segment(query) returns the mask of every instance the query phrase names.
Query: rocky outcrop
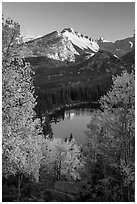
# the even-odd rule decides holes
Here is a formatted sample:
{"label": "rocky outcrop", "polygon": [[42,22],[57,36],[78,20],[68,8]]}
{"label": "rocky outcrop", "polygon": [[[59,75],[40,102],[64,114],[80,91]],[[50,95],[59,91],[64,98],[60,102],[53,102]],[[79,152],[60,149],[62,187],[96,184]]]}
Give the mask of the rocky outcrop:
{"label": "rocky outcrop", "polygon": [[62,61],[66,61],[64,60],[71,62],[71,61],[75,61],[75,55],[79,55],[79,54],[75,49],[70,41],[65,37],[56,31],[44,36],[27,42],[20,45],[17,49],[21,56],[26,57],[24,58],[31,57],[36,57],[45,56],[52,59]]}

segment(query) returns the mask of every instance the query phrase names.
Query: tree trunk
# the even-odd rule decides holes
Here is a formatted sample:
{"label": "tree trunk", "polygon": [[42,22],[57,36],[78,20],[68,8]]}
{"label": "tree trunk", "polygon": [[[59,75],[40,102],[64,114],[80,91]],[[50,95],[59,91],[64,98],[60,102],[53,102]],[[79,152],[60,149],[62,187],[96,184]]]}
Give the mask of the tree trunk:
{"label": "tree trunk", "polygon": [[21,195],[21,188],[22,178],[22,174],[19,174],[18,177],[18,196],[17,200],[20,201]]}

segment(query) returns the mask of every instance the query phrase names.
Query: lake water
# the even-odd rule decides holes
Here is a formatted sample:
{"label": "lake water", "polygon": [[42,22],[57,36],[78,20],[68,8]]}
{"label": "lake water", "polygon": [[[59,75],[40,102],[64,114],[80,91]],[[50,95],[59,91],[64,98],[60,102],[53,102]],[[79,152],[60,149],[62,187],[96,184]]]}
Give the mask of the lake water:
{"label": "lake water", "polygon": [[88,138],[85,133],[88,129],[87,126],[90,122],[91,120],[91,116],[93,112],[93,109],[89,109],[89,108],[87,109],[73,109],[65,111],[62,112],[56,119],[52,120],[52,125],[51,123],[53,133],[53,137],[57,138],[61,138],[65,139],[66,137],[70,137],[70,136],[72,132],[73,137],[78,145],[87,143],[88,139]]}

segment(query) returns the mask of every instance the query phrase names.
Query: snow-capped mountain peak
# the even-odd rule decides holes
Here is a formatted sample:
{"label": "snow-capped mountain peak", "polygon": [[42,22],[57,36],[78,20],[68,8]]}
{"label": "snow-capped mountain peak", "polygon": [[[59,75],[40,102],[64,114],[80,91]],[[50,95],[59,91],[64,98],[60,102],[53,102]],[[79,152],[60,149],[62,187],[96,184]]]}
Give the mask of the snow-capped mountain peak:
{"label": "snow-capped mountain peak", "polygon": [[65,32],[66,31],[73,33],[74,33],[76,32],[72,29],[74,28],[64,28],[62,32],[61,33]]}
{"label": "snow-capped mountain peak", "polygon": [[66,28],[61,32],[63,36],[68,38],[72,43],[74,45],[83,50],[88,49],[86,50],[90,50],[90,51],[95,53],[96,52],[99,50],[99,46],[95,41],[90,38],[87,37],[89,36],[84,36],[81,34],[77,32],[76,32],[71,28]]}
{"label": "snow-capped mountain peak", "polygon": [[111,42],[107,41],[102,38],[99,38],[95,40],[92,39],[87,36],[80,34],[82,33],[77,32],[72,28],[65,28],[62,32],[54,31],[51,33],[41,36],[36,35],[32,36],[22,37],[23,42],[25,43],[20,42],[22,43],[22,48],[19,47],[18,51],[19,51],[21,56],[26,57],[30,56],[33,57],[41,56],[45,56],[52,59],[62,61],[72,62],[83,59],[88,59],[92,57],[94,55],[100,50],[108,51],[109,52],[113,54],[116,58],[128,53],[128,52],[133,50],[135,46],[135,37],[131,37],[113,42]]}

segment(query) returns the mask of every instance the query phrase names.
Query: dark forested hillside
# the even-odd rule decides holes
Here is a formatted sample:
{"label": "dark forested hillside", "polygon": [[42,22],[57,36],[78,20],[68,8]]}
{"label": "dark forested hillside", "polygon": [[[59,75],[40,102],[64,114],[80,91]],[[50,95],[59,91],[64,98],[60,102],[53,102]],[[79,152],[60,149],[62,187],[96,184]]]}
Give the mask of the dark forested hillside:
{"label": "dark forested hillside", "polygon": [[[36,109],[39,117],[44,112],[48,109],[52,109],[59,106],[68,104],[72,104],[76,102],[97,102],[102,95],[103,95],[110,89],[112,81],[112,75],[120,74],[123,70],[127,70],[130,72],[133,67],[134,62],[134,58],[129,57],[134,54],[133,51],[125,57],[120,58],[116,57],[112,54],[106,51],[98,51],[94,56],[89,59],[81,61],[77,61],[76,63],[72,63],[66,64],[67,63],[49,59],[46,57],[36,57],[26,58],[26,61],[29,61],[33,67],[35,73],[34,78],[34,84],[36,88],[36,95],[38,96],[37,101],[38,103]],[[128,57],[133,60],[131,65],[131,60],[127,61]]]}

